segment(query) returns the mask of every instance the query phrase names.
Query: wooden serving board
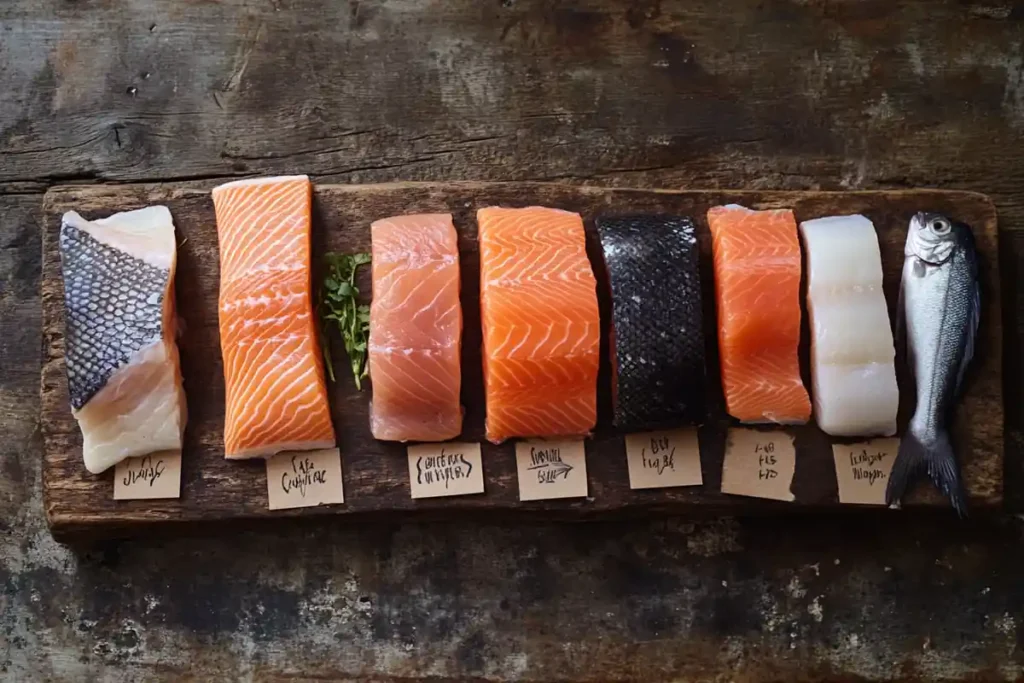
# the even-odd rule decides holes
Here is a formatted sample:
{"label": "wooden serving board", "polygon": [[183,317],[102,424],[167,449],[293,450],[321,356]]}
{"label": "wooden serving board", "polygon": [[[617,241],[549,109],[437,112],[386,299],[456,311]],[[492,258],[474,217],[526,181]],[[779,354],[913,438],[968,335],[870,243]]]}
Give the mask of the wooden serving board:
{"label": "wooden serving board", "polygon": [[[607,360],[603,361],[599,385],[599,428],[587,443],[590,496],[583,499],[524,502],[519,501],[513,443],[483,446],[486,493],[473,496],[411,500],[405,446],[373,440],[368,427],[369,390],[357,392],[344,369],[330,389],[345,478],[345,505],[270,512],[263,461],[225,461],[222,443],[224,392],[218,331],[218,254],[214,212],[207,184],[59,187],[46,195],[42,288],[45,345],[41,422],[45,440],[43,477],[47,516],[57,536],[127,534],[152,524],[333,515],[362,518],[406,514],[500,513],[515,520],[536,517],[590,518],[620,514],[752,512],[838,508],[837,481],[829,438],[812,425],[788,429],[796,438],[797,460],[792,489],[796,502],[782,503],[719,493],[726,431],[732,421],[725,413],[719,382],[710,381],[711,420],[701,428],[703,487],[630,490],[622,435],[610,427],[610,380]],[[793,207],[798,219],[859,212],[872,219],[879,233],[890,312],[896,305],[906,229],[911,214],[922,209],[943,211],[973,225],[983,262],[984,295],[980,339],[968,389],[957,412],[954,433],[973,510],[1002,503],[1003,457],[1002,346],[996,213],[988,197],[973,193],[934,191],[850,192],[686,191],[612,189],[536,183],[415,183],[357,186],[317,186],[314,207],[314,253],[370,251],[370,221],[398,213],[451,211],[460,234],[464,318],[463,397],[466,413],[463,441],[482,441],[485,410],[482,392],[475,209],[488,205],[546,205],[580,212],[586,221],[599,287],[606,349],[609,301],[592,219],[604,212],[665,212],[692,216],[699,225],[709,376],[718,376],[710,237],[704,214],[711,205],[737,202],[754,208]],[[63,357],[64,310],[58,239],[61,214],[70,209],[92,218],[159,202],[170,207],[179,234],[178,307],[185,331],[179,342],[189,410],[180,500],[113,501],[111,472],[91,476],[82,465],[80,432],[70,413]],[[924,486],[911,500],[924,506],[947,504]],[[809,385],[806,313],[801,362]],[[369,270],[364,268],[361,286],[369,293]],[[910,406],[901,405],[902,426]]]}

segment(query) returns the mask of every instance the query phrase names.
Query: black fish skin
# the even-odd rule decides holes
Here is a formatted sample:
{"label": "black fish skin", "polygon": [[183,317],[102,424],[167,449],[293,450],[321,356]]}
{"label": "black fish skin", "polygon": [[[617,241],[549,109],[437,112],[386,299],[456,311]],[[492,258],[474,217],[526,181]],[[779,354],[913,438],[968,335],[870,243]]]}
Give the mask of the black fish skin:
{"label": "black fish skin", "polygon": [[170,271],[156,267],[100,242],[84,231],[65,223],[61,227],[60,244],[64,282],[66,319],[65,354],[71,404],[75,410],[81,409],[105,386],[111,375],[143,347],[160,339],[163,332],[163,302]]}
{"label": "black fish skin", "polygon": [[706,416],[705,389],[705,351],[698,249],[695,225],[689,218],[663,215],[600,216],[596,222],[611,287],[613,328],[611,350],[616,397],[613,421],[617,427],[627,430],[640,430],[676,424],[700,424]]}

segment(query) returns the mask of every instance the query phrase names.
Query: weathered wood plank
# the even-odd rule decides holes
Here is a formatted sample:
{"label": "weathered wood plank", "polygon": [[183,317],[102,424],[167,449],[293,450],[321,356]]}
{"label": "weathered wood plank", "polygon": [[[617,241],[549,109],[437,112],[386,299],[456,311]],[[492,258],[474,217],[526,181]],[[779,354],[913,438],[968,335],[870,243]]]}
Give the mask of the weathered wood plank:
{"label": "weathered wood plank", "polygon": [[[349,183],[410,179],[564,179],[650,187],[870,188],[935,186],[983,191],[993,197],[1000,215],[1006,348],[1022,348],[1024,165],[1020,164],[1022,5],[1015,0],[788,1],[449,0],[444,2],[301,0],[4,0],[0,9],[0,173],[36,188],[57,180],[150,180],[235,173],[220,153],[260,154],[254,172],[303,171]],[[934,520],[890,515],[685,523],[640,523],[516,528],[470,524],[355,527],[330,523],[305,530],[115,544],[74,558],[48,541],[37,494],[41,443],[30,435],[38,403],[38,237],[32,216],[4,199],[0,244],[23,243],[0,262],[0,285],[19,288],[0,313],[0,332],[23,329],[25,344],[0,357],[0,378],[17,418],[0,426],[0,453],[19,458],[25,484],[0,476],[0,586],[0,622],[9,647],[0,648],[0,672],[21,680],[336,680],[714,680],[723,674],[752,681],[1003,680],[1022,675],[1019,525],[936,524]],[[404,93],[494,80],[510,103],[472,99],[439,115]],[[1020,353],[1004,355],[1008,454],[1021,454],[1024,407]],[[213,86],[230,82],[253,19],[270,18],[231,96],[211,105]],[[729,108],[772,125],[718,129],[706,121]],[[367,123],[387,126],[362,146],[327,136]],[[595,16],[591,30],[568,32],[553,25],[554,12]],[[1024,491],[1024,458],[1007,458],[1007,496]],[[433,39],[460,45],[449,60],[424,49]],[[662,59],[653,41],[689,46]],[[499,140],[459,144],[482,130]],[[495,56],[495,41],[514,18],[516,22]],[[148,71],[134,99],[125,87]],[[317,110],[296,124],[306,98]],[[109,127],[125,123],[120,149]],[[425,159],[434,147],[454,151]]]}
{"label": "weathered wood plank", "polygon": [[20,528],[35,515],[40,504],[41,439],[39,435],[39,393],[37,389],[41,330],[39,281],[41,232],[38,221],[42,194],[0,194],[0,346],[0,435],[0,511],[0,536]]}
{"label": "weathered wood plank", "polygon": [[[586,500],[519,502],[512,444],[483,445],[487,493],[478,496],[411,501],[403,445],[374,441],[368,428],[368,393],[359,393],[345,380],[331,386],[333,415],[338,426],[346,480],[346,505],[291,511],[268,511],[263,462],[228,462],[223,459],[223,387],[217,320],[218,252],[212,203],[206,190],[173,186],[63,188],[49,192],[45,201],[44,272],[45,359],[42,383],[46,507],[56,534],[102,526],[121,527],[164,521],[188,522],[297,516],[420,513],[454,514],[470,510],[499,513],[511,517],[529,513],[574,518],[703,510],[780,510],[782,506],[718,493],[727,419],[719,385],[712,381],[711,418],[701,431],[704,488],[630,491],[621,434],[607,427],[611,384],[605,367],[599,386],[601,423],[589,446],[590,497]],[[112,501],[110,476],[91,477],[81,464],[80,434],[69,412],[63,365],[63,293],[56,239],[63,211],[73,209],[94,217],[155,202],[171,207],[182,242],[177,280],[178,307],[187,331],[180,343],[190,416],[180,501]],[[678,213],[695,217],[700,227],[709,358],[717,359],[710,240],[703,214],[711,205],[735,201],[754,206],[794,206],[799,218],[865,211],[878,226],[890,306],[895,306],[908,217],[925,206],[958,215],[975,225],[985,263],[985,308],[976,375],[958,413],[955,435],[972,504],[986,508],[1002,502],[1003,426],[998,248],[994,208],[981,194],[922,191],[860,193],[695,192],[616,190],[533,183],[402,184],[317,187],[314,236],[315,252],[369,250],[369,223],[376,218],[411,211],[453,211],[460,234],[465,325],[463,368],[466,417],[463,438],[482,441],[484,414],[481,371],[475,209],[489,204],[514,205],[542,204],[580,211],[589,222],[600,212],[647,211]],[[793,487],[797,507],[812,508],[836,505],[836,482],[829,438],[811,426],[791,430],[797,438],[798,458]],[[920,502],[944,504],[935,495],[920,497]],[[606,277],[598,261],[594,267],[601,283]],[[808,365],[806,344],[801,352],[806,372]]]}
{"label": "weathered wood plank", "polygon": [[419,3],[397,0],[326,2],[322,0],[190,2],[150,0],[128,10],[114,2],[54,2],[45,18],[23,0],[0,6],[0,83],[10,95],[0,102],[0,180],[63,179],[155,180],[277,172],[288,167],[344,182],[432,179],[572,179],[622,182],[676,179],[696,187],[855,188],[867,185],[927,186],[948,185],[1010,194],[1023,177],[1014,164],[1024,113],[1019,58],[1021,9],[1008,2],[983,3],[871,0],[864,2],[738,2],[726,10],[715,0],[680,2],[585,0],[554,5],[543,0]]}

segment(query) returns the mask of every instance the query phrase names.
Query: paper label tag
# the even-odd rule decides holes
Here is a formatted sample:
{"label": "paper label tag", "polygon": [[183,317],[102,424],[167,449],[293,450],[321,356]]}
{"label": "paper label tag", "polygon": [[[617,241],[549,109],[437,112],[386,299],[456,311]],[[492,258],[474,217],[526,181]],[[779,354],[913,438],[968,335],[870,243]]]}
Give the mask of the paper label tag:
{"label": "paper label tag", "polygon": [[702,485],[702,476],[697,428],[691,428],[635,434],[625,436],[626,451],[630,485],[631,489],[638,489]]}
{"label": "paper label tag", "polygon": [[852,444],[833,444],[833,450],[837,477],[839,502],[846,503],[885,505],[885,494],[891,470],[897,454],[900,442],[898,438],[880,438]]}
{"label": "paper label tag", "polygon": [[794,437],[779,431],[759,431],[751,429],[730,429],[728,433],[722,472],[722,492],[732,494],[786,501],[796,500],[790,489],[795,470],[795,452]]}
{"label": "paper label tag", "polygon": [[161,499],[180,498],[181,460],[182,456],[180,451],[168,451],[124,460],[115,466],[114,493],[114,500]]}
{"label": "paper label tag", "polygon": [[408,446],[408,460],[411,495],[413,499],[484,493],[484,481],[480,443],[439,443]]}
{"label": "paper label tag", "polygon": [[583,440],[568,440],[533,440],[518,442],[516,446],[516,455],[520,500],[524,501],[580,497],[586,497],[588,493],[585,447]]}
{"label": "paper label tag", "polygon": [[273,510],[316,506],[324,504],[339,504],[344,502],[344,496],[340,452],[337,448],[303,452],[286,452],[275,455],[266,460],[267,481],[269,509]]}

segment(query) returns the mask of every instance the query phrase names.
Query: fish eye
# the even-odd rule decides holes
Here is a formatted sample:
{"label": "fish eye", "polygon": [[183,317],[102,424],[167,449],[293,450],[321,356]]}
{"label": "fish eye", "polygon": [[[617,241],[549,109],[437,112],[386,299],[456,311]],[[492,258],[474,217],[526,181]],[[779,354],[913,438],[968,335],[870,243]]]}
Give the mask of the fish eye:
{"label": "fish eye", "polygon": [[929,224],[932,231],[938,235],[945,235],[952,229],[949,221],[943,218],[935,218]]}

